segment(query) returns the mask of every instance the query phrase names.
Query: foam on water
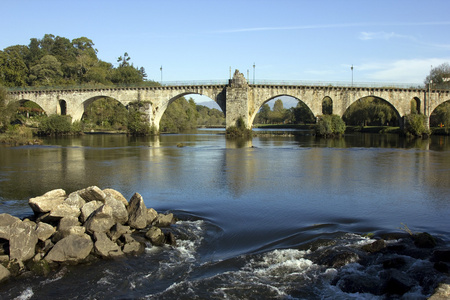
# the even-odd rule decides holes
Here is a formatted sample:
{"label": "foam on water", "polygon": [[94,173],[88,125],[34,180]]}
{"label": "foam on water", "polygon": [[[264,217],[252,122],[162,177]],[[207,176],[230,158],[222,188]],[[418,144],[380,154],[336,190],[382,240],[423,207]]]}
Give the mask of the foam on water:
{"label": "foam on water", "polygon": [[18,297],[14,298],[14,300],[25,300],[30,299],[32,298],[34,294],[32,289],[33,288],[29,287],[21,293]]}

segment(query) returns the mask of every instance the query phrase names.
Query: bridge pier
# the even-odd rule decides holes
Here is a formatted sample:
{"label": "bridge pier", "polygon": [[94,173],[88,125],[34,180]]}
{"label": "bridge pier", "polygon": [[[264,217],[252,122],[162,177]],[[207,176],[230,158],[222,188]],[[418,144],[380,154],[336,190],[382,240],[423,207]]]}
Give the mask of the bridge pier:
{"label": "bridge pier", "polygon": [[226,120],[226,128],[237,125],[238,119],[242,118],[246,126],[249,130],[251,127],[249,115],[249,87],[247,81],[242,73],[236,70],[231,80],[229,85],[225,88],[226,94],[226,108],[225,112]]}

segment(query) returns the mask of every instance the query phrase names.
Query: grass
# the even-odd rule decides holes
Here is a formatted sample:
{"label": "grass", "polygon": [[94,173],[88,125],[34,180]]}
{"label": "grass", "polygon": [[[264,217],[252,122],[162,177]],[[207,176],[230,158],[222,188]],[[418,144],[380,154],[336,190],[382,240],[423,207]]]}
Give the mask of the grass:
{"label": "grass", "polygon": [[17,126],[12,126],[4,133],[0,134],[0,144],[5,144],[10,146],[31,145],[42,144],[42,140],[33,138],[33,133],[32,129],[24,126],[20,126],[16,125]]}

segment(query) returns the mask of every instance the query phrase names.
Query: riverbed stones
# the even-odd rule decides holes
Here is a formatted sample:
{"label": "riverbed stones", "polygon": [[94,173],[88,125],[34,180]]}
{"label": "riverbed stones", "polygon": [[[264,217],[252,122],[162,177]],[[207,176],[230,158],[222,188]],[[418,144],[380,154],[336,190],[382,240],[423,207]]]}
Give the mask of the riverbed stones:
{"label": "riverbed stones", "polygon": [[100,207],[95,211],[91,214],[84,224],[88,233],[92,234],[95,232],[108,232],[115,223],[113,216],[113,210],[111,206],[105,204]]}
{"label": "riverbed stones", "polygon": [[66,193],[63,189],[57,189],[48,192],[41,196],[29,199],[29,204],[33,211],[38,214],[43,213],[45,213],[49,212],[58,205],[63,203],[65,199]]}
{"label": "riverbed stones", "polygon": [[125,197],[119,192],[113,189],[104,189],[103,191],[107,196],[109,195],[113,197],[117,200],[121,201],[125,206],[125,208],[129,204]]}
{"label": "riverbed stones", "polygon": [[142,229],[146,227],[147,226],[147,222],[148,212],[143,199],[141,195],[139,193],[135,193],[130,200],[129,204],[127,208],[129,218],[128,221],[129,225],[133,228],[138,229]]}
{"label": "riverbed stones", "polygon": [[38,237],[35,230],[33,225],[29,223],[25,222],[17,222],[11,225],[9,242],[10,246],[9,254],[11,260],[16,259],[21,261],[25,261],[34,257],[35,253],[35,248],[38,241]]}
{"label": "riverbed stones", "polygon": [[36,233],[38,237],[39,240],[44,241],[50,238],[56,231],[56,229],[51,225],[44,222],[39,222],[36,226]]}
{"label": "riverbed stones", "polygon": [[150,240],[152,244],[156,246],[160,246],[164,244],[165,240],[165,236],[161,229],[157,227],[153,226],[146,232],[145,237],[149,240]]}
{"label": "riverbed stones", "polygon": [[4,214],[0,214],[0,239],[4,239],[9,240],[10,238],[11,225],[12,225],[17,222],[21,222],[21,220],[19,218],[12,216],[8,214],[2,213]]}
{"label": "riverbed stones", "polygon": [[93,248],[93,244],[92,240],[90,236],[86,234],[82,235],[70,235],[57,242],[44,259],[50,262],[78,262],[86,258],[90,253]]}
{"label": "riverbed stones", "polygon": [[94,201],[99,201],[104,202],[106,197],[106,195],[99,187],[95,186],[92,186],[79,191],[78,190],[78,194],[87,202]]}
{"label": "riverbed stones", "polygon": [[93,212],[103,205],[103,202],[99,201],[91,201],[89,202],[84,204],[81,209],[80,221],[82,222],[86,222],[86,221]]}
{"label": "riverbed stones", "polygon": [[5,280],[11,276],[11,274],[9,270],[2,265],[0,263],[0,282],[4,281]]}
{"label": "riverbed stones", "polygon": [[106,233],[100,232],[95,232],[94,234],[94,238],[95,242],[94,247],[95,251],[99,256],[108,258],[109,257],[114,257],[121,256],[124,254],[119,246],[114,242],[110,239],[107,237]]}
{"label": "riverbed stones", "polygon": [[[16,276],[28,270],[40,275],[45,275],[49,273],[49,266],[57,266],[57,264],[86,262],[92,258],[111,258],[124,255],[136,255],[144,252],[146,246],[160,246],[164,244],[176,245],[175,237],[168,227],[163,231],[158,227],[164,227],[172,225],[176,220],[173,214],[159,214],[152,208],[146,208],[143,198],[139,193],[135,193],[128,203],[120,192],[110,189],[102,190],[96,186],[92,186],[72,193],[67,196],[65,191],[61,189],[56,189],[29,200],[29,204],[35,214],[31,218],[22,220],[7,214],[0,214],[0,260],[12,276]],[[10,276],[7,272],[2,272],[1,278]]]}

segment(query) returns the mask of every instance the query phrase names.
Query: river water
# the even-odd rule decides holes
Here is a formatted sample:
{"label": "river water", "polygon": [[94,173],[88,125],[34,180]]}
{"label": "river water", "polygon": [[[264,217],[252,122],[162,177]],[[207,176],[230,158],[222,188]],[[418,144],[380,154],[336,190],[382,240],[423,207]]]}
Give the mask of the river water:
{"label": "river water", "polygon": [[[374,241],[361,236],[368,233],[402,232],[403,223],[414,232],[429,232],[445,242],[450,239],[450,141],[448,137],[434,136],[427,140],[406,140],[394,135],[350,134],[339,140],[317,139],[307,132],[289,131],[261,135],[250,140],[227,140],[221,130],[201,130],[188,134],[162,135],[158,137],[133,138],[122,135],[88,135],[70,138],[46,139],[42,146],[0,147],[0,213],[8,213],[21,217],[29,215],[28,199],[60,187],[70,192],[90,186],[117,189],[129,200],[136,191],[142,195],[147,206],[162,212],[172,212],[182,220],[172,228],[178,238],[176,247],[148,247],[143,255],[73,267],[68,266],[47,277],[30,276],[19,281],[12,280],[0,286],[0,299],[136,299],[344,299],[355,298],[384,299],[380,295],[343,293],[333,281],[338,270],[313,263],[307,256],[329,245],[358,245]],[[418,287],[408,294],[413,299],[424,297],[430,292]]]}

